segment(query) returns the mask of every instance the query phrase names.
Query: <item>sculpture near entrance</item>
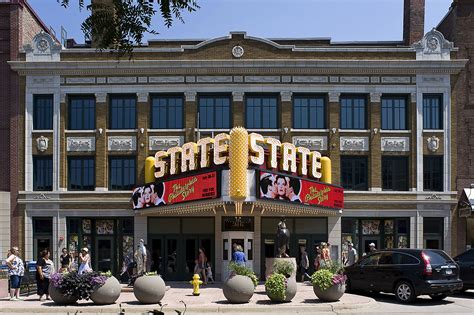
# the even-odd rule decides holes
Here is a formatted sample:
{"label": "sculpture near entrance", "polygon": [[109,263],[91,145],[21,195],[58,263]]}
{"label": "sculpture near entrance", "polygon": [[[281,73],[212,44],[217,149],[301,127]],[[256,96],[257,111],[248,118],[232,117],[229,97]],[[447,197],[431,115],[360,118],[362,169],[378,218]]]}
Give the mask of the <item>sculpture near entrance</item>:
{"label": "sculpture near entrance", "polygon": [[277,258],[287,258],[289,257],[287,253],[286,252],[288,248],[289,250],[290,233],[289,229],[286,226],[285,218],[282,218],[278,224],[277,236],[276,237]]}

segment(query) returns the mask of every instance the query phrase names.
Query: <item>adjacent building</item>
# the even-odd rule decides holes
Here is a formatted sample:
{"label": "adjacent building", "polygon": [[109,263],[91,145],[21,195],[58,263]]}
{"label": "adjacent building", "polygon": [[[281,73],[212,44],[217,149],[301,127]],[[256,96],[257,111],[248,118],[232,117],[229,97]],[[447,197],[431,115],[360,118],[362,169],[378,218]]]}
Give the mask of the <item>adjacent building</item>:
{"label": "adjacent building", "polygon": [[[267,39],[254,37],[242,32],[232,32],[227,36],[204,40],[153,40],[134,50],[133,60],[119,59],[108,52],[69,41],[68,47],[62,48],[45,32],[38,33],[20,55],[20,60],[8,62],[20,77],[19,96],[19,212],[25,228],[14,230],[28,260],[34,259],[42,248],[50,247],[56,260],[61,247],[76,252],[82,247],[90,247],[94,268],[118,273],[131,257],[135,246],[142,238],[150,251],[151,269],[160,272],[167,279],[182,280],[191,278],[198,248],[204,248],[218,278],[223,277],[235,243],[243,246],[251,267],[260,275],[265,274],[265,258],[275,255],[275,227],[283,215],[292,234],[289,254],[297,257],[301,246],[305,246],[312,260],[315,256],[315,245],[329,241],[334,258],[342,258],[348,241],[362,254],[372,242],[379,248],[395,247],[438,248],[454,254],[457,194],[456,187],[458,142],[456,104],[452,89],[467,61],[458,57],[458,49],[436,29],[423,35],[424,1],[405,1],[404,40],[399,42],[336,43],[326,38]],[[331,179],[320,183],[332,189],[344,188],[344,207],[309,205],[263,198],[262,181],[276,175],[317,185],[312,179],[272,167],[248,167],[246,197],[236,206],[229,191],[230,171],[225,163],[215,163],[191,173],[150,180],[144,176],[158,170],[149,161],[157,152],[180,146],[172,152],[182,152],[184,144],[227,133],[235,126],[243,126],[250,133],[319,152],[331,160]],[[165,201],[166,187],[187,187],[191,175],[193,182],[210,181],[210,186],[196,185],[203,197],[189,202],[161,205],[161,200],[153,204],[145,200],[152,192]],[[272,152],[268,140],[265,147],[266,157]],[[131,193],[141,186],[139,196]]]}
{"label": "adjacent building", "polygon": [[19,161],[18,152],[20,141],[18,135],[20,124],[19,97],[20,78],[16,72],[11,69],[7,62],[17,60],[24,45],[30,43],[35,35],[42,30],[49,33],[48,29],[35,12],[29,5],[27,1],[21,0],[0,0],[0,89],[1,93],[0,102],[0,174],[3,174],[0,178],[0,253],[5,255],[12,244],[17,244],[19,241],[18,237],[23,234],[14,232],[23,229],[24,225],[22,220],[23,216],[17,204],[18,191],[21,190],[18,181]]}

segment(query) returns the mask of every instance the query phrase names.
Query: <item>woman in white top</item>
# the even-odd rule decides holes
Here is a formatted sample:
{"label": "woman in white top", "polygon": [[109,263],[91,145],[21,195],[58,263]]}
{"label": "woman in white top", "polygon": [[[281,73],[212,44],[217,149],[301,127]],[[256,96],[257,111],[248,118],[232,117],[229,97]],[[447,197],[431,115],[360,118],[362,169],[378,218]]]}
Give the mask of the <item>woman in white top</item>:
{"label": "woman in white top", "polygon": [[79,274],[83,274],[85,272],[92,272],[92,268],[90,266],[90,256],[88,252],[89,251],[86,247],[82,249],[80,254],[79,255],[80,266],[78,272]]}
{"label": "woman in white top", "polygon": [[11,247],[10,254],[6,261],[8,268],[8,274],[10,278],[10,300],[14,301],[23,299],[19,297],[20,291],[21,281],[24,274],[24,265],[22,259],[18,256],[19,252],[18,247]]}

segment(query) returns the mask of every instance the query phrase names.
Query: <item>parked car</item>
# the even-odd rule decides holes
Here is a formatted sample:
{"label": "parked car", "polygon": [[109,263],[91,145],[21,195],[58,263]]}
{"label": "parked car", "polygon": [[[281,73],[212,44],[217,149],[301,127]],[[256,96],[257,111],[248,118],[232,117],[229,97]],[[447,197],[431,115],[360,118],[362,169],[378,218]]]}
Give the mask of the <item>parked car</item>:
{"label": "parked car", "polygon": [[463,282],[463,290],[474,289],[474,249],[470,249],[465,252],[453,258],[458,265],[460,269],[460,278]]}
{"label": "parked car", "polygon": [[353,265],[345,268],[345,273],[348,277],[347,283],[346,287],[350,290],[358,290],[365,291],[394,293],[396,298],[399,302],[408,303],[414,301],[417,296],[422,295],[428,295],[435,300],[441,300],[446,298],[447,294],[451,293],[462,288],[462,282],[459,278],[459,268],[449,255],[442,250],[424,249],[388,249],[372,253],[364,257]]}

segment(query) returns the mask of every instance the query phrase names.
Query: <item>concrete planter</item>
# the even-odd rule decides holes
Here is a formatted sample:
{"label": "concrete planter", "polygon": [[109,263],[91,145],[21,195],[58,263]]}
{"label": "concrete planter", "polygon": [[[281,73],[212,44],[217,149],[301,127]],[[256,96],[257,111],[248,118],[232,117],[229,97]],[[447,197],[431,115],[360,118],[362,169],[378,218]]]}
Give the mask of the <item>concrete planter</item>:
{"label": "concrete planter", "polygon": [[137,279],[134,284],[133,291],[135,296],[139,302],[146,304],[155,304],[161,301],[165,294],[166,288],[165,283],[161,277],[157,275],[152,276],[142,276]]}
{"label": "concrete planter", "polygon": [[107,279],[103,286],[96,289],[91,295],[91,299],[94,303],[99,305],[112,304],[119,298],[121,291],[121,286],[119,282],[116,278],[112,276]]}
{"label": "concrete planter", "polygon": [[345,291],[345,283],[343,284],[339,284],[331,286],[331,287],[324,291],[319,288],[319,286],[313,285],[313,290],[316,295],[320,300],[328,302],[334,302],[339,300],[343,295]]}
{"label": "concrete planter", "polygon": [[291,277],[287,278],[287,286],[285,292],[285,299],[283,300],[275,296],[272,296],[266,288],[266,293],[272,302],[278,303],[289,302],[295,297],[297,291],[297,287],[296,278],[294,277]]}
{"label": "concrete planter", "polygon": [[236,275],[229,278],[223,285],[223,293],[227,300],[231,303],[248,303],[252,296],[253,296],[255,287],[252,281],[249,277],[240,275]]}
{"label": "concrete planter", "polygon": [[60,290],[56,288],[51,284],[49,286],[49,294],[52,300],[57,304],[62,305],[66,305],[75,304],[77,301],[79,297],[77,296],[67,296],[63,294]]}

